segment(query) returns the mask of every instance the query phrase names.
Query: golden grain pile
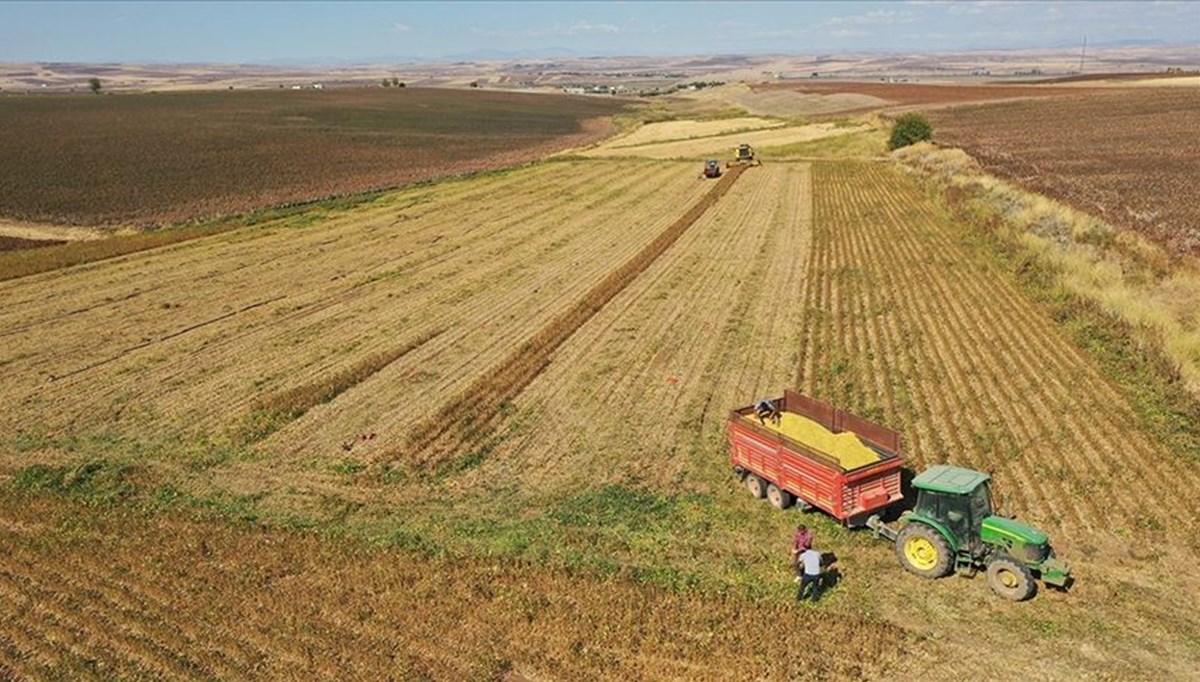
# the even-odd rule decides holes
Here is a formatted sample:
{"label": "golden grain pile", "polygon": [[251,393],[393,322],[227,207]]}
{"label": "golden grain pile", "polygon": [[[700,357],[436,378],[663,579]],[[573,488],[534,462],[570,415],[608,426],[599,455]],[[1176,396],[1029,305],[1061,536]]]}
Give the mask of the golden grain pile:
{"label": "golden grain pile", "polygon": [[783,412],[778,426],[770,420],[766,420],[766,427],[780,433],[813,449],[836,458],[844,469],[851,470],[879,461],[879,455],[863,443],[858,436],[851,432],[833,433],[817,422],[793,413]]}

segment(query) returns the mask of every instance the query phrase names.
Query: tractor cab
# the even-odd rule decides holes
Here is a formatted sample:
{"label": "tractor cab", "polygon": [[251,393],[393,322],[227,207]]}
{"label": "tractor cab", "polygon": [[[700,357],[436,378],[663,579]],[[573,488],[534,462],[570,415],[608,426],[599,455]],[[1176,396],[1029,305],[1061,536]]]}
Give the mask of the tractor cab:
{"label": "tractor cab", "polygon": [[962,575],[973,576],[979,569],[986,569],[989,583],[996,593],[1008,599],[1021,600],[1031,597],[1036,589],[1035,576],[1047,584],[1064,587],[1069,584],[1069,567],[1055,557],[1045,533],[1019,521],[996,515],[992,503],[988,475],[978,471],[945,465],[935,465],[914,478],[912,483],[918,494],[915,508],[904,515],[905,525],[894,535],[897,556],[907,570],[922,577],[937,578],[955,571]]}
{"label": "tractor cab", "polygon": [[983,521],[993,515],[988,475],[977,471],[941,465],[933,467],[914,478],[913,485],[917,491],[917,502],[912,514],[940,530],[952,540],[957,550],[975,554],[980,552]]}

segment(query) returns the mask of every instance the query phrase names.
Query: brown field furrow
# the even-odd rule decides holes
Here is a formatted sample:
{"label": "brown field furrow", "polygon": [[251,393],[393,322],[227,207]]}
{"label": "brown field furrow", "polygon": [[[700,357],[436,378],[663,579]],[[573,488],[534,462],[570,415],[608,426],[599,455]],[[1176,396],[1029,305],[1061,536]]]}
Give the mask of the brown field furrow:
{"label": "brown field furrow", "polygon": [[79,644],[84,638],[80,633],[64,627],[22,588],[22,582],[0,567],[0,613],[3,617],[0,621],[4,626],[0,638],[8,644],[4,648],[8,664],[32,676],[32,671],[51,667],[57,662],[53,654],[68,651],[74,654],[79,650]]}
{"label": "brown field furrow", "polygon": [[[0,557],[0,574],[9,582],[18,584],[30,607],[38,616],[29,626],[39,630],[43,628],[58,639],[58,643],[79,658],[98,660],[110,659],[114,667],[120,665],[121,659],[125,659],[143,674],[174,679],[180,676],[195,677],[195,672],[182,665],[172,652],[159,649],[144,635],[126,630],[110,618],[109,614],[76,594],[67,594],[61,587],[43,584],[44,580],[32,576],[41,574],[42,566],[16,565],[10,557]],[[53,666],[56,655],[61,655],[53,642],[46,642],[51,645],[41,658],[47,662],[42,665]]]}
{"label": "brown field furrow", "polygon": [[[210,622],[176,619],[178,596],[170,599],[162,587],[127,578],[141,573],[138,567],[116,559],[101,566],[70,556],[58,571],[45,571],[55,584],[77,595],[84,595],[116,618],[136,622],[142,621],[165,650],[186,654],[200,672],[207,676],[233,677],[253,664],[255,656],[242,653],[237,641],[206,626]],[[24,556],[25,562],[36,560],[36,556]],[[172,584],[178,591],[186,586]]]}
{"label": "brown field furrow", "polygon": [[[0,505],[7,517],[49,519],[53,529],[89,513],[86,529],[73,542],[30,546],[41,563],[54,555],[74,567],[94,566],[86,574],[108,576],[112,551],[123,555],[122,568],[140,568],[140,577],[178,592],[176,618],[202,622],[261,648],[266,656],[233,676],[272,679],[305,678],[368,680],[389,678],[488,679],[510,671],[530,679],[571,677],[582,680],[667,679],[706,667],[712,679],[742,679],[744,671],[771,665],[794,672],[820,670],[833,677],[875,675],[894,658],[903,632],[852,613],[833,614],[767,601],[748,608],[740,599],[657,589],[616,577],[547,569],[538,563],[468,560],[447,563],[330,538],[134,514],[109,515],[73,510],[62,502],[22,498],[24,505]],[[106,649],[115,663],[101,677],[177,679],[214,676],[144,667],[143,653],[120,644]],[[47,647],[42,666],[27,659],[21,669],[53,678],[70,677],[71,654]],[[772,626],[800,617],[830,637],[815,641],[797,629]],[[88,636],[102,636],[114,624],[96,617],[86,621]],[[4,621],[0,628],[10,640],[19,641],[20,632]]]}
{"label": "brown field furrow", "polygon": [[0,154],[8,162],[0,174],[8,191],[0,200],[0,213],[27,220],[82,225],[146,225],[171,223],[395,187],[453,175],[509,167],[602,139],[613,127],[603,118],[623,110],[628,102],[606,99],[450,88],[408,88],[396,94],[380,89],[353,87],[303,93],[271,89],[229,91],[124,93],[120,98],[53,98],[7,95],[0,123],[8,134],[0,142]]}

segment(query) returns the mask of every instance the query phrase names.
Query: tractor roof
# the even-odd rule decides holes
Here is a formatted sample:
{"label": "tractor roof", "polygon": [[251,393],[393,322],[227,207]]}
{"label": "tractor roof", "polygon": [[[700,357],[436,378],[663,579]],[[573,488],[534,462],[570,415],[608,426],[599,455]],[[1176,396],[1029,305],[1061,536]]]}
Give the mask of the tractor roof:
{"label": "tractor roof", "polygon": [[978,471],[946,465],[934,465],[914,478],[912,482],[915,488],[954,494],[967,494],[989,479],[989,475]]}

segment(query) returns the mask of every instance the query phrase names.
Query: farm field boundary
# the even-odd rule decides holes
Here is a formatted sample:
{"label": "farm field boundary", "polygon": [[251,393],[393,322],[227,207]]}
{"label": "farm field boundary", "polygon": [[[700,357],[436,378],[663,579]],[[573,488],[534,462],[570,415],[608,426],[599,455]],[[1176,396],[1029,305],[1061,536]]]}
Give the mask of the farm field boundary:
{"label": "farm field boundary", "polygon": [[573,307],[555,319],[515,351],[493,371],[488,372],[448,403],[445,409],[437,411],[415,428],[409,439],[410,456],[400,456],[409,465],[440,464],[457,453],[468,450],[465,461],[477,459],[480,447],[486,448],[495,431],[495,421],[502,416],[502,408],[534,379],[548,365],[555,350],[668,249],[711,207],[719,201],[747,167],[736,166],[729,169],[708,192],[640,252],[594,287]]}

